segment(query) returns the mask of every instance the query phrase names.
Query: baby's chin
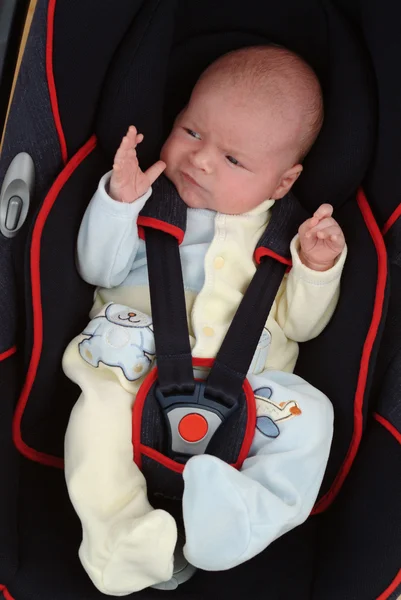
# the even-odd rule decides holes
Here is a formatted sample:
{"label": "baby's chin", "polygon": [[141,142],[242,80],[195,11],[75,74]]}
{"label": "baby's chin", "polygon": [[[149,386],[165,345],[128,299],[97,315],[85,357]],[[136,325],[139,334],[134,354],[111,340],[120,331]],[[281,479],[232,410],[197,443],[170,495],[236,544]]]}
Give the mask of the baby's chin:
{"label": "baby's chin", "polygon": [[198,197],[192,193],[184,192],[179,193],[182,199],[189,208],[196,209],[205,209],[214,210],[206,201]]}
{"label": "baby's chin", "polygon": [[168,175],[170,174],[165,172],[166,177],[173,183],[177,190],[177,191],[181,198],[189,208],[202,209],[209,209],[214,210],[214,208],[210,205],[212,202],[211,198],[207,197],[203,190],[199,189],[192,185],[184,183],[180,177],[174,177],[174,174]]}

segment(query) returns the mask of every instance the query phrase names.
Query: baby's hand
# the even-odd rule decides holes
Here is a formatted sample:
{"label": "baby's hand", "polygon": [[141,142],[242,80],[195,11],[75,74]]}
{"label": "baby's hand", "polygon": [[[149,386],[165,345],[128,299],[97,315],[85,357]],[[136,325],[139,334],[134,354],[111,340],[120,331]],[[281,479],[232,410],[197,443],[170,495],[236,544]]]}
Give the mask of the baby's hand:
{"label": "baby's hand", "polygon": [[312,218],[304,222],[299,229],[300,247],[300,260],[308,267],[317,271],[325,271],[331,268],[334,264],[335,259],[340,255],[345,246],[345,240],[344,235],[339,225],[332,217],[333,207],[328,204],[322,204],[314,214]]}
{"label": "baby's hand", "polygon": [[113,170],[110,181],[109,190],[109,194],[114,200],[127,203],[131,203],[143,195],[166,168],[166,164],[162,161],[157,162],[144,172],[140,169],[137,158],[136,147],[144,138],[143,134],[138,134],[135,126],[130,126],[126,135],[123,139],[114,159]]}

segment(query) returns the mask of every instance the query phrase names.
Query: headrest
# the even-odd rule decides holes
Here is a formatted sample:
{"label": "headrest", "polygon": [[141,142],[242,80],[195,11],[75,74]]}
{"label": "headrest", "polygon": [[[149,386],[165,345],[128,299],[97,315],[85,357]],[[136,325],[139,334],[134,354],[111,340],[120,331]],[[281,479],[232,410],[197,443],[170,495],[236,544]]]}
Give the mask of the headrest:
{"label": "headrest", "polygon": [[324,202],[338,206],[347,200],[362,182],[373,152],[376,126],[375,97],[370,74],[370,65],[349,25],[329,2],[289,0],[267,1],[250,0],[244,5],[240,0],[203,0],[202,3],[178,3],[175,11],[172,3],[161,3],[146,23],[137,18],[123,41],[110,70],[103,92],[97,127],[99,142],[111,158],[130,123],[135,124],[146,137],[139,150],[139,158],[144,167],[155,161],[176,116],[186,103],[194,84],[202,71],[221,54],[240,47],[273,42],[285,46],[303,56],[315,70],[322,84],[325,108],[325,120],[321,133],[304,163],[304,170],[294,190],[304,207],[311,211]]}

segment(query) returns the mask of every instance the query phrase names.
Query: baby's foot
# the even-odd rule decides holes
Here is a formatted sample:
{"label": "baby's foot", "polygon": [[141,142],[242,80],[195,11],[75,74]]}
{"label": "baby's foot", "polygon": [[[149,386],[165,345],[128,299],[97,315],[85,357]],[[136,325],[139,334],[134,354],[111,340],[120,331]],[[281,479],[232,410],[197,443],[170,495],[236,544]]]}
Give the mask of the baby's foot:
{"label": "baby's foot", "polygon": [[213,571],[229,569],[243,562],[242,558],[246,553],[251,540],[251,521],[245,504],[241,496],[241,478],[246,479],[232,467],[214,456],[206,455],[200,455],[191,458],[187,463],[183,473],[185,485],[183,499],[183,513],[186,536],[186,544],[184,548],[184,555],[190,563],[201,569]]}
{"label": "baby's foot", "polygon": [[127,203],[131,203],[143,195],[162,172],[166,166],[163,161],[158,161],[145,172],[142,171],[139,165],[137,156],[136,147],[144,138],[143,134],[139,134],[134,126],[130,126],[117,151],[114,159],[113,170],[110,181],[109,192],[110,196],[115,200]]}
{"label": "baby's foot", "polygon": [[177,538],[177,528],[174,518],[164,510],[153,510],[139,518],[130,520],[113,532],[105,548],[106,553],[110,552],[110,556],[101,570],[101,584],[89,565],[85,564],[85,557],[81,556],[81,560],[88,573],[94,579],[97,586],[103,593],[115,595],[124,595],[141,590],[156,583],[169,580],[173,573],[174,550]]}

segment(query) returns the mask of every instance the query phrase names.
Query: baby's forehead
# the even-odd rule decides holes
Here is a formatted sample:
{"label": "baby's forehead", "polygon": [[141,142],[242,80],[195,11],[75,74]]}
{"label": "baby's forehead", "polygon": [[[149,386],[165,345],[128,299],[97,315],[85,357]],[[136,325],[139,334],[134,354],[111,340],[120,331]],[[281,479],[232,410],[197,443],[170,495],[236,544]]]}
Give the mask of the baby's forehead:
{"label": "baby's forehead", "polygon": [[301,117],[303,107],[291,94],[286,98],[281,90],[263,90],[253,89],[245,85],[241,86],[227,85],[221,86],[212,84],[195,88],[188,106],[189,115],[195,117],[200,124],[211,126],[215,129],[228,129],[234,131],[246,124],[253,130],[260,132],[279,128],[289,121],[294,126]]}
{"label": "baby's forehead", "polygon": [[205,93],[194,96],[183,116],[187,126],[196,129],[200,134],[223,150],[234,153],[237,159],[247,159],[257,162],[265,160],[267,153],[275,153],[286,149],[293,141],[294,136],[293,129],[273,106],[269,106],[269,101],[262,104],[253,98],[242,97],[231,90],[223,91],[210,90]]}

